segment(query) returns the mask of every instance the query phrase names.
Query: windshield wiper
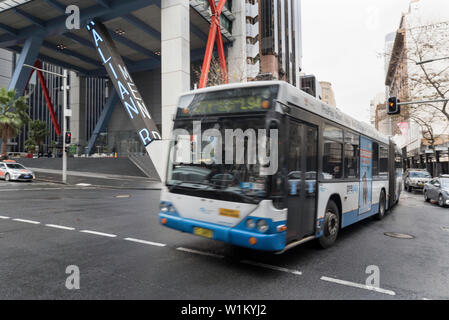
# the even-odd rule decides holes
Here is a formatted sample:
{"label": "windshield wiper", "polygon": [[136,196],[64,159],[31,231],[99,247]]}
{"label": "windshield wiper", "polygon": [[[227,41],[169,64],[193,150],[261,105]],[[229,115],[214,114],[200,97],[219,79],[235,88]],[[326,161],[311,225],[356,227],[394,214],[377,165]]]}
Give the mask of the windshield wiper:
{"label": "windshield wiper", "polygon": [[239,198],[252,203],[258,203],[257,199],[254,197],[246,195],[246,194],[231,190],[226,190],[226,189],[224,190],[220,190],[220,192],[222,192],[234,195],[239,197]]}
{"label": "windshield wiper", "polygon": [[206,189],[204,188],[209,186],[207,185],[198,183],[188,182],[178,182],[180,183],[168,184],[167,185],[167,186],[170,190],[174,188],[180,188],[197,189]]}

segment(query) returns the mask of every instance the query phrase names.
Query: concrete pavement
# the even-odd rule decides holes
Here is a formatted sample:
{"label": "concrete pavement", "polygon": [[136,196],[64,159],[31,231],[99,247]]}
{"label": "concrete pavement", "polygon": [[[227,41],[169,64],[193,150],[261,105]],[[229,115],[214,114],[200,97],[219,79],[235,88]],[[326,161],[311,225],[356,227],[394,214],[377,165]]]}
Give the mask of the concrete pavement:
{"label": "concrete pavement", "polygon": [[[102,187],[134,189],[159,190],[162,186],[160,181],[144,177],[133,176],[113,174],[107,174],[95,172],[84,172],[68,170],[67,173],[67,184],[72,185],[76,185],[81,184]],[[36,179],[39,181],[61,183],[62,181],[62,170],[35,168],[30,168],[36,175]]]}

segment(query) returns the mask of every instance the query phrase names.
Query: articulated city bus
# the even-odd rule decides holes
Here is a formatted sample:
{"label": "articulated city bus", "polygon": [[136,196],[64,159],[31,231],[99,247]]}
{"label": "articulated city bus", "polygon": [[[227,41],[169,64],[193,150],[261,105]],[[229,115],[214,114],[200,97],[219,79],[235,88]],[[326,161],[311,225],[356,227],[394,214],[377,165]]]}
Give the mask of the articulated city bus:
{"label": "articulated city bus", "polygon": [[243,84],[233,84],[197,90],[181,95],[174,123],[174,134],[169,154],[166,183],[161,194],[159,222],[166,227],[239,246],[268,251],[281,252],[315,238],[324,249],[336,241],[340,229],[372,216],[382,220],[386,211],[398,202],[402,186],[402,159],[400,151],[391,140],[369,126],[320,101],[287,83],[279,81],[266,81]]}

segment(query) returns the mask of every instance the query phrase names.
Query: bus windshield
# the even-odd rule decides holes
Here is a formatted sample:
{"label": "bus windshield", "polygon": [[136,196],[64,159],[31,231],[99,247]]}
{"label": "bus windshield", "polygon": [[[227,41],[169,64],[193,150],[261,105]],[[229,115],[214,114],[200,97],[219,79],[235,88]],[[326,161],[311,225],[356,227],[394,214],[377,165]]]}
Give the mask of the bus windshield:
{"label": "bus windshield", "polygon": [[[262,166],[256,157],[256,150],[266,148],[264,152],[268,155],[270,147],[261,133],[265,132],[265,117],[203,117],[201,121],[183,120],[176,120],[174,126],[174,140],[170,149],[169,165],[167,175],[167,184],[173,192],[177,191],[191,195],[236,202],[257,203],[267,196],[267,176],[262,174]],[[263,148],[259,146],[263,144]]]}

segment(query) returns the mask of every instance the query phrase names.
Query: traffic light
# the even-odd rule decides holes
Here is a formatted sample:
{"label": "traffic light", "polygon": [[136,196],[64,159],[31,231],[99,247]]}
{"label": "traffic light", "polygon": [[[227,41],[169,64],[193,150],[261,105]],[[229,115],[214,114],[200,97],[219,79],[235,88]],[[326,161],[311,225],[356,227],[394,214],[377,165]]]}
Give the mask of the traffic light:
{"label": "traffic light", "polygon": [[71,140],[72,136],[71,132],[66,132],[65,139],[65,144],[71,144]]}
{"label": "traffic light", "polygon": [[397,97],[390,97],[388,100],[387,110],[387,114],[389,115],[393,115],[400,114],[400,106],[397,104],[400,102],[398,98],[397,100]]}

